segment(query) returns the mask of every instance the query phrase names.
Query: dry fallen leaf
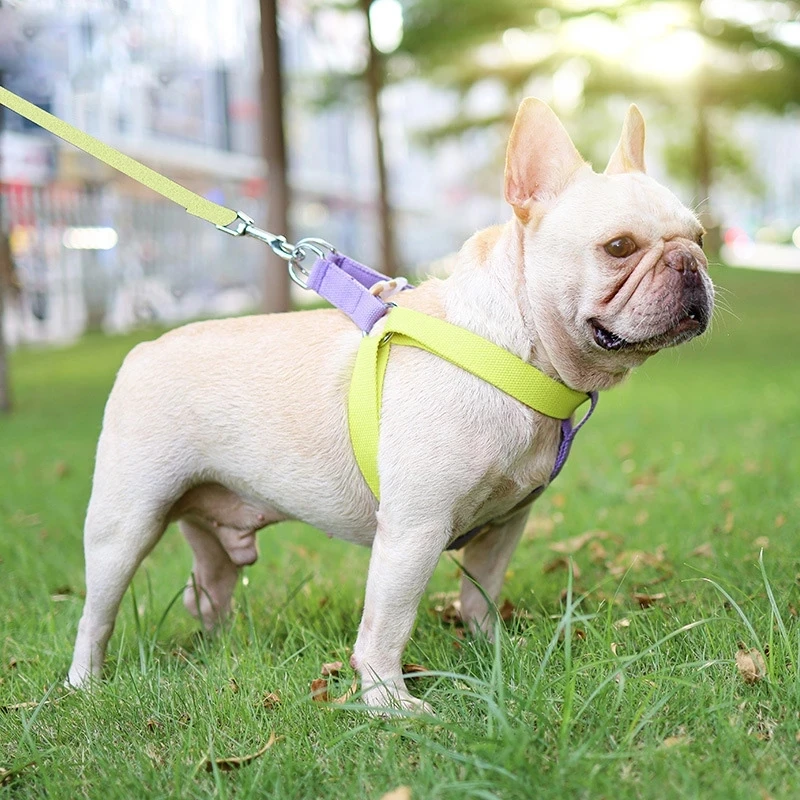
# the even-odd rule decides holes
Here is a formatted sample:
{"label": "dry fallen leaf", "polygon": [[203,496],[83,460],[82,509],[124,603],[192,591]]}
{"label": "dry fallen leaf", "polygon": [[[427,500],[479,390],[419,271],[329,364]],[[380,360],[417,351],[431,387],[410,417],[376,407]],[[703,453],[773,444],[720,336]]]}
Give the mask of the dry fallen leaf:
{"label": "dry fallen leaf", "polygon": [[157,747],[153,742],[145,744],[144,752],[156,767],[163,767],[165,761],[161,751]]}
{"label": "dry fallen leaf", "polygon": [[334,676],[338,675],[343,668],[343,663],[339,661],[323,663],[321,669],[321,674],[323,677]]}
{"label": "dry fallen leaf", "polygon": [[613,642],[609,645],[613,655],[616,656],[617,654],[617,649],[621,646],[618,642]]}
{"label": "dry fallen leaf", "polygon": [[9,712],[17,710],[29,708],[33,708],[38,707],[39,703],[35,701],[30,701],[28,702],[23,702],[15,704],[6,705],[0,706],[0,712]]}
{"label": "dry fallen leaf", "polygon": [[30,767],[35,765],[34,761],[33,761],[19,767],[8,770],[0,767],[0,786],[4,786],[8,785],[18,778],[22,772]]}
{"label": "dry fallen leaf", "polygon": [[413,663],[403,664],[403,675],[407,677],[413,677],[414,674],[421,673],[425,673],[429,671],[428,668],[422,665]]}
{"label": "dry fallen leaf", "polygon": [[634,477],[631,481],[631,485],[636,489],[640,490],[657,485],[659,481],[659,477],[657,473],[651,470],[640,474]]}
{"label": "dry fallen leaf", "polygon": [[358,689],[358,679],[356,676],[353,680],[351,685],[345,693],[345,694],[339,697],[332,698],[329,702],[341,704],[346,702],[357,693]]}
{"label": "dry fallen leaf", "polygon": [[566,498],[564,494],[560,493],[557,493],[550,496],[550,501],[553,506],[560,509],[565,507],[566,502]]}
{"label": "dry fallen leaf", "polygon": [[271,692],[265,694],[262,700],[263,707],[269,709],[274,708],[280,704],[280,695],[276,692]]}
{"label": "dry fallen leaf", "polygon": [[411,800],[411,789],[407,786],[401,786],[382,796],[380,800]]}
{"label": "dry fallen leaf", "polygon": [[434,600],[434,605],[431,611],[437,615],[445,624],[458,626],[462,624],[459,596],[457,592],[443,592],[434,594],[431,599]]}
{"label": "dry fallen leaf", "polygon": [[35,708],[46,705],[55,704],[65,697],[66,697],[75,692],[69,691],[61,694],[61,696],[39,701],[29,701],[13,704],[0,706],[0,712],[9,712],[22,709]]}
{"label": "dry fallen leaf", "polygon": [[666,558],[666,549],[664,545],[660,545],[652,552],[637,550],[623,551],[615,556],[613,565],[608,569],[613,576],[620,576],[629,571],[642,571],[647,567],[654,568],[662,572],[671,573],[671,568]]}
{"label": "dry fallen leaf", "polygon": [[608,556],[607,550],[605,548],[599,541],[595,540],[590,542],[588,547],[591,561],[595,564],[599,564],[604,562]]}
{"label": "dry fallen leaf", "polygon": [[737,651],[735,657],[735,662],[740,675],[747,684],[752,684],[757,682],[763,678],[766,674],[766,667],[763,655],[758,649],[754,648],[747,650],[743,642],[739,642]]}
{"label": "dry fallen leaf", "polygon": [[212,772],[215,765],[221,771],[231,771],[247,765],[264,754],[267,750],[271,748],[278,739],[273,731],[268,741],[260,750],[247,756],[216,759],[215,760],[207,759],[203,762],[203,766],[207,772]]}
{"label": "dry fallen leaf", "polygon": [[634,451],[634,447],[633,443],[629,442],[622,442],[617,448],[617,455],[620,459],[624,459],[630,457]]}
{"label": "dry fallen leaf", "polygon": [[691,743],[692,739],[689,735],[684,734],[682,735],[670,736],[665,738],[660,746],[664,748],[669,748]]}
{"label": "dry fallen leaf", "polygon": [[[565,556],[560,556],[546,563],[543,567],[543,571],[546,575],[560,569],[568,570],[570,567],[570,560]],[[577,564],[573,561],[572,564],[572,574],[574,580],[578,580],[581,576],[581,571]]]}
{"label": "dry fallen leaf", "polygon": [[592,530],[566,540],[552,543],[549,548],[556,552],[567,555],[575,553],[582,548],[592,540],[608,538],[608,532],[600,530]]}
{"label": "dry fallen leaf", "polygon": [[329,702],[328,687],[328,681],[324,678],[318,678],[313,680],[312,680],[310,689],[312,697],[315,702]]}
{"label": "dry fallen leaf", "polygon": [[700,545],[693,550],[690,554],[690,556],[708,558],[714,559],[715,555],[711,543],[706,542]]}
{"label": "dry fallen leaf", "polygon": [[549,536],[554,531],[555,523],[549,516],[539,514],[530,516],[524,532],[525,537],[530,538],[540,538]]}
{"label": "dry fallen leaf", "polygon": [[618,629],[622,628],[626,628],[630,627],[631,621],[627,618],[623,618],[613,623],[613,627]]}
{"label": "dry fallen leaf", "polygon": [[643,608],[650,608],[653,604],[666,598],[666,593],[659,593],[649,594],[636,592],[638,593],[633,593],[633,599]]}
{"label": "dry fallen leaf", "polygon": [[733,512],[728,512],[726,515],[724,524],[722,529],[724,534],[730,534],[733,529],[735,521],[735,516]]}
{"label": "dry fallen leaf", "polygon": [[515,613],[515,606],[507,597],[498,608],[498,615],[503,622],[507,622],[511,620]]}
{"label": "dry fallen leaf", "polygon": [[756,538],[753,542],[753,546],[763,549],[767,549],[770,545],[770,541],[768,537],[764,536],[761,536]]}

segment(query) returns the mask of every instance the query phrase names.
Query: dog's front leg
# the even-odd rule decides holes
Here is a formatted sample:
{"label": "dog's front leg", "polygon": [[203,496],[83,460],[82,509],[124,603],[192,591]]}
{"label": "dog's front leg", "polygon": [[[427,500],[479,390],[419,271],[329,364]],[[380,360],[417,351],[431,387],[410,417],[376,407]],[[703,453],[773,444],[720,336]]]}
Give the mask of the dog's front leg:
{"label": "dog's front leg", "polygon": [[426,704],[410,695],[403,680],[401,656],[412,630],[420,600],[449,537],[448,525],[433,526],[429,523],[407,526],[380,513],[377,531],[373,544],[367,582],[364,610],[351,663],[360,674],[364,702],[371,707],[431,711]]}
{"label": "dog's front leg", "polygon": [[[467,544],[464,550],[463,561],[464,568],[481,587],[484,593],[495,603],[502,587],[509,562],[523,532],[528,515],[528,507],[499,527],[489,530],[483,535]],[[492,636],[494,620],[484,595],[470,578],[465,575],[462,579],[461,596],[461,612],[464,622],[468,624],[473,632],[481,631]]]}

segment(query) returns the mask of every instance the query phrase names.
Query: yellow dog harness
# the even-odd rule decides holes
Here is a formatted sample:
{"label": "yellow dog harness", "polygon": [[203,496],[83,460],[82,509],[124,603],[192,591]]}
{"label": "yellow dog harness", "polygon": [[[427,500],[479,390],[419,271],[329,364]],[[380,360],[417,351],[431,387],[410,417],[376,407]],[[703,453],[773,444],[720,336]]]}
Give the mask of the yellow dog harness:
{"label": "yellow dog harness", "polygon": [[566,420],[591,396],[565,386],[503,348],[463,328],[404,307],[391,308],[386,317],[386,323],[381,333],[363,336],[357,355],[348,398],[348,420],[351,439],[358,465],[366,481],[376,498],[380,499],[380,485],[377,464],[381,406],[383,381],[391,347],[395,345],[413,346],[425,350],[458,366],[499,389],[532,409],[552,418]]}

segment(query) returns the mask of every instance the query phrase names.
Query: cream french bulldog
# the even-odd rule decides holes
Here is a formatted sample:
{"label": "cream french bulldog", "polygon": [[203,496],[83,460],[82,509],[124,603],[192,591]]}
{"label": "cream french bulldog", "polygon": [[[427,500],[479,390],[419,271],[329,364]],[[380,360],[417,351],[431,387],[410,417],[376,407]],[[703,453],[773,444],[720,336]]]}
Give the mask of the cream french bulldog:
{"label": "cream french bulldog", "polygon": [[[85,527],[86,599],[68,680],[77,687],[99,675],[120,602],[137,568],[172,521],[177,521],[195,556],[184,605],[210,629],[227,614],[240,568],[257,560],[256,531],[284,520],[302,520],[332,535],[372,548],[363,614],[351,661],[360,677],[366,705],[412,709],[424,706],[406,690],[400,659],[412,629],[420,599],[443,550],[466,530],[507,517],[465,547],[462,563],[492,600],[497,599],[509,561],[523,531],[526,511],[508,515],[534,488],[548,482],[559,442],[560,422],[533,411],[482,380],[418,348],[394,347],[385,378],[378,464],[382,496],[378,505],[356,465],[348,431],[346,397],[361,332],[336,309],[193,323],[135,348],[127,357],[108,400]],[[682,343],[703,332],[711,316],[714,293],[701,247],[703,230],[695,216],[672,193],[644,174],[644,121],[634,105],[628,112],[619,143],[603,175],[592,172],[547,104],[528,98],[520,107],[509,142],[504,193],[514,212],[510,222],[474,234],[459,253],[453,275],[392,296],[395,303],[444,319],[489,339],[575,390],[608,390],[658,350]],[[485,596],[466,578],[461,589],[461,613],[474,629],[492,630]]]}

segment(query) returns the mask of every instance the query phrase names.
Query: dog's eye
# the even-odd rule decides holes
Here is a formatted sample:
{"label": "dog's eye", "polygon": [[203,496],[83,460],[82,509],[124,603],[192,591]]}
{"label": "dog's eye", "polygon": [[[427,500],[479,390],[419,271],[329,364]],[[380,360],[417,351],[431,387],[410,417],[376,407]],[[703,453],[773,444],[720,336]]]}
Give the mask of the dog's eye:
{"label": "dog's eye", "polygon": [[704,233],[700,233],[697,238],[697,244],[702,248],[703,248],[704,242]]}
{"label": "dog's eye", "polygon": [[629,256],[637,250],[637,245],[630,237],[625,236],[609,241],[604,247],[606,252],[613,257],[618,258],[624,258]]}

